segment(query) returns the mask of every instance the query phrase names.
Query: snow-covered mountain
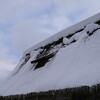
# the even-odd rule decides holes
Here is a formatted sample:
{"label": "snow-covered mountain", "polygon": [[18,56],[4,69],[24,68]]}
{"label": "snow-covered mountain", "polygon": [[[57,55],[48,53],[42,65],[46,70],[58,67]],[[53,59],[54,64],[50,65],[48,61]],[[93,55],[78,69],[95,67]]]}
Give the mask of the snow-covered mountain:
{"label": "snow-covered mountain", "polygon": [[25,51],[18,65],[12,72],[0,87],[0,95],[6,95],[23,94],[33,92],[46,91],[50,90],[61,89],[71,87],[75,87],[87,85],[90,86],[95,84],[100,83],[100,33],[100,25],[99,27],[100,21],[100,13],[96,15],[89,18],[58,33],[53,36],[34,46]]}

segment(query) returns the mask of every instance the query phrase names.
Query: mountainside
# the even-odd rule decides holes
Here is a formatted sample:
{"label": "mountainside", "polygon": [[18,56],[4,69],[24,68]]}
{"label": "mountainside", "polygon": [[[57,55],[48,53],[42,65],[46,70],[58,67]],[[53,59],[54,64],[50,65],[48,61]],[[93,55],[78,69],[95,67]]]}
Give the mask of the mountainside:
{"label": "mountainside", "polygon": [[33,92],[46,91],[50,90],[61,89],[71,87],[83,86],[87,85],[90,86],[95,84],[100,83],[100,70],[99,72],[100,66],[100,24],[100,13],[87,19],[71,27],[64,30],[49,38],[41,43],[34,46],[25,51],[18,65],[12,72],[0,87],[0,95],[6,95],[23,94]]}

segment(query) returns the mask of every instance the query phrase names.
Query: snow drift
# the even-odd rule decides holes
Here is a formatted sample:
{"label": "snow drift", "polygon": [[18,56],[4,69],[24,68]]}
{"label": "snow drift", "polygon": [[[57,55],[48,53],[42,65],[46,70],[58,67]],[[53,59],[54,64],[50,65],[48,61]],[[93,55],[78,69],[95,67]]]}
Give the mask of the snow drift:
{"label": "snow drift", "polygon": [[39,44],[30,48],[24,52],[23,56],[18,65],[12,72],[0,87],[0,95],[6,95],[23,94],[33,92],[47,91],[50,90],[61,89],[71,87],[75,87],[87,85],[90,86],[95,84],[100,83],[100,70],[99,72],[100,66],[100,25],[99,27],[100,21],[99,23],[100,18],[100,14],[98,14],[73,26],[60,32],[57,34],[51,37]]}

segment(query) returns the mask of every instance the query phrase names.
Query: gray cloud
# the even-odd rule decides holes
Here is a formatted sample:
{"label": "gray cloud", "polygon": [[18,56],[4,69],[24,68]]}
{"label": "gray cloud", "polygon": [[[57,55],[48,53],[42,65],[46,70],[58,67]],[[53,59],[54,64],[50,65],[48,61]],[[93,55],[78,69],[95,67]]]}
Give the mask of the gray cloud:
{"label": "gray cloud", "polygon": [[64,1],[60,0],[54,0],[54,3],[56,7],[56,11],[58,15],[64,16],[68,16],[70,20],[70,17],[72,21],[72,17],[74,22],[72,23],[76,22],[75,23],[84,19],[97,13],[100,12],[100,1],[98,0],[62,0]]}
{"label": "gray cloud", "polygon": [[33,13],[34,13],[40,10],[42,11],[46,9],[50,4],[51,0],[42,0],[42,2],[39,0],[34,1],[36,0],[2,0],[4,1],[1,0],[0,3],[0,22],[7,23],[5,22],[16,21],[14,22],[22,20],[27,17]]}
{"label": "gray cloud", "polygon": [[6,41],[7,37],[8,36],[2,33],[0,33],[0,42],[1,40],[0,45],[0,82],[5,79],[3,78],[6,78],[7,76],[11,71],[11,69],[12,71],[18,61],[18,58],[17,57],[13,55],[9,55],[9,48],[7,48],[6,44],[5,46],[3,42]]}
{"label": "gray cloud", "polygon": [[13,27],[11,29],[12,32],[11,37],[12,41],[12,45],[16,52],[22,53],[22,52],[31,46],[36,44],[37,43],[41,41],[51,35],[44,32],[46,31],[42,32],[44,31],[41,31],[42,29],[41,25],[37,22],[39,21],[35,21],[34,19],[29,19],[31,20],[26,20],[20,23],[19,23]]}

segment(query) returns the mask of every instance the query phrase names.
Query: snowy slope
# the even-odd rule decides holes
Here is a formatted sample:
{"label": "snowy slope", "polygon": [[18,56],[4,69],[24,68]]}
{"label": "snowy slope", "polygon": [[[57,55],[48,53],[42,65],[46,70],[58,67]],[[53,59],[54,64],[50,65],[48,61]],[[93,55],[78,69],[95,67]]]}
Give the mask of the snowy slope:
{"label": "snowy slope", "polygon": [[[44,41],[40,44],[31,48],[24,52],[24,54],[18,65],[1,86],[0,89],[0,95],[8,95],[21,94],[33,92],[46,91],[55,89],[59,89],[71,87],[81,86],[88,85],[90,86],[95,84],[100,83],[100,70],[99,72],[100,66],[100,40],[100,25],[93,23],[99,21],[100,17],[100,13],[88,19],[75,25],[51,37],[47,40]],[[36,67],[36,63],[33,63],[39,61],[37,59],[37,54],[38,56],[42,50],[43,52],[43,48],[39,48],[39,47],[55,41],[61,37],[63,37],[63,41],[60,43],[56,45],[50,45],[53,46],[48,49],[50,49],[45,56],[45,54],[39,57],[46,58],[48,54],[50,58],[45,65],[39,68],[35,69]],[[74,33],[70,38],[66,37],[67,35]],[[53,55],[51,58],[52,53],[55,53],[54,57]],[[79,31],[78,30],[82,29],[83,30]],[[30,53],[30,57],[29,55],[28,53]]]}

